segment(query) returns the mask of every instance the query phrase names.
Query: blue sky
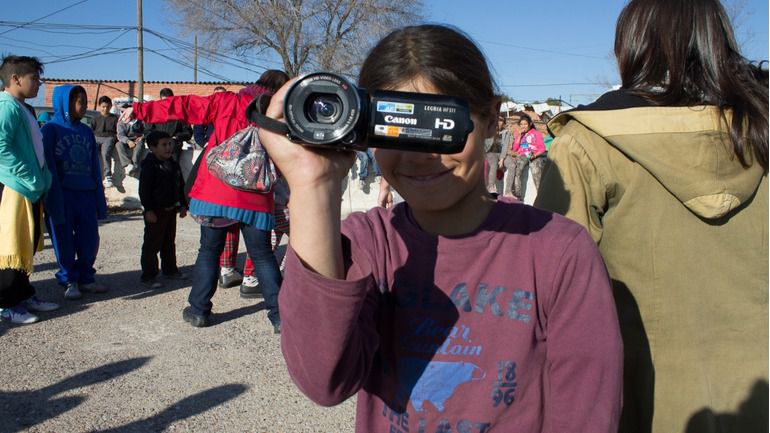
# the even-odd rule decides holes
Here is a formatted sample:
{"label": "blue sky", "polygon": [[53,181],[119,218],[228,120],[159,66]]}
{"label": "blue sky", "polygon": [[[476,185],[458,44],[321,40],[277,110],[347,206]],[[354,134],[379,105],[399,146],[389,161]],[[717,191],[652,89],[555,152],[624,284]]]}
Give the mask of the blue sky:
{"label": "blue sky", "polygon": [[[590,102],[618,81],[612,51],[615,21],[626,0],[552,0],[548,2],[527,1],[455,0],[425,0],[427,22],[453,24],[473,37],[488,57],[501,90],[516,101],[527,102],[555,97],[574,104]],[[137,79],[136,35],[136,3],[132,0],[35,0],[32,7],[4,8],[0,22],[27,22],[40,19],[36,24],[22,29],[0,24],[0,52],[38,56],[46,63],[44,76],[55,78],[94,79]],[[152,34],[144,33],[144,45],[155,52],[146,52],[144,58],[144,79],[158,81],[193,81],[190,53]],[[741,12],[735,25],[744,55],[751,60],[768,59],[768,0],[723,0],[729,6],[739,3]],[[191,44],[194,36],[175,25],[175,14],[160,0],[143,0],[144,27]],[[200,60],[199,64],[215,76],[199,71],[198,81],[219,81],[224,78],[234,81],[253,81],[262,69],[242,64],[238,67]],[[120,30],[46,28],[38,23],[123,26]],[[247,58],[247,62],[269,68],[281,67],[271,58]],[[114,53],[94,55],[107,50]],[[54,13],[73,4],[69,9]]]}

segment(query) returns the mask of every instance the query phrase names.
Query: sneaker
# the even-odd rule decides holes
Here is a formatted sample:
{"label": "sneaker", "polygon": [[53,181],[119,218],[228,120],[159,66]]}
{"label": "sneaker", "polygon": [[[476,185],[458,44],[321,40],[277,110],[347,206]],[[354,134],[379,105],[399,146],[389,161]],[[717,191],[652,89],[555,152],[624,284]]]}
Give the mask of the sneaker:
{"label": "sneaker", "polygon": [[232,270],[232,271],[221,273],[218,280],[218,288],[228,288],[233,287],[242,283],[243,279],[242,275],[236,270]]}
{"label": "sneaker", "polygon": [[142,280],[141,283],[144,286],[151,289],[159,289],[164,287],[164,285],[153,278],[153,279],[146,280]]}
{"label": "sneaker", "polygon": [[378,184],[381,183],[381,176],[377,175],[374,179],[374,183]]}
{"label": "sneaker", "polygon": [[38,317],[32,314],[21,304],[20,304],[13,307],[0,309],[0,320],[9,322],[17,324],[29,324],[37,322],[39,320]]}
{"label": "sneaker", "polygon": [[106,176],[103,181],[103,185],[105,188],[109,188],[114,187],[113,181],[111,176]]}
{"label": "sneaker", "polygon": [[170,274],[163,274],[163,277],[167,279],[174,280],[183,280],[187,279],[187,275],[181,272],[177,271],[176,273]]}
{"label": "sneaker", "polygon": [[79,288],[78,283],[68,283],[64,294],[64,298],[68,300],[76,300],[82,298],[82,294]]}
{"label": "sneaker", "polygon": [[24,306],[28,310],[38,312],[48,312],[56,310],[60,308],[58,304],[50,302],[42,301],[34,295],[22,302]]}
{"label": "sneaker", "polygon": [[243,281],[240,287],[240,296],[247,299],[254,298],[263,298],[263,294],[261,289],[258,285],[258,281],[256,277],[250,275],[243,278]]}
{"label": "sneaker", "polygon": [[194,327],[205,327],[209,326],[209,320],[208,316],[206,316],[195,314],[190,306],[183,308],[183,319]]}
{"label": "sneaker", "polygon": [[95,293],[104,293],[108,291],[107,287],[102,284],[95,282],[90,283],[80,284],[79,286],[82,292]]}

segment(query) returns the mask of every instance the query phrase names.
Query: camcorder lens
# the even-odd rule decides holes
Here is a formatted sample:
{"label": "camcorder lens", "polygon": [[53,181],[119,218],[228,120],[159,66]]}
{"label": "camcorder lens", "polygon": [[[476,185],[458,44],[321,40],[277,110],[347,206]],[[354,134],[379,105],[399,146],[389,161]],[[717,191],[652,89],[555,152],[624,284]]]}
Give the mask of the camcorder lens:
{"label": "camcorder lens", "polygon": [[342,102],[338,96],[334,95],[314,95],[308,98],[309,105],[306,113],[308,118],[315,122],[323,124],[332,124],[337,121],[342,111]]}

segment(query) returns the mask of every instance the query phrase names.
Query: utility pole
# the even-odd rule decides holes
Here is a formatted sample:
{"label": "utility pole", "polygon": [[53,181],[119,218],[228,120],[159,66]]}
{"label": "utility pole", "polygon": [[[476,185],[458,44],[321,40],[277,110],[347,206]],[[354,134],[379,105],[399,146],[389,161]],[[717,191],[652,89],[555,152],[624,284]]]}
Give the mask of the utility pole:
{"label": "utility pole", "polygon": [[137,63],[137,90],[139,103],[143,101],[143,62],[143,37],[142,0],[137,0],[137,56],[138,54]]}
{"label": "utility pole", "polygon": [[193,80],[196,84],[197,82],[198,62],[198,50],[197,35],[198,34],[194,35],[194,70],[193,68],[194,75]]}

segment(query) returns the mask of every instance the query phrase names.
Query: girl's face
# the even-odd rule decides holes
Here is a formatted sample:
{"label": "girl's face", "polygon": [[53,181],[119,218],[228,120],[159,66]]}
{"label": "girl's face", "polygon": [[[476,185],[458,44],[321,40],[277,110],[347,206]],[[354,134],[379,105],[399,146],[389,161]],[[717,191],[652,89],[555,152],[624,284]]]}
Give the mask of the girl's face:
{"label": "girl's face", "polygon": [[519,125],[519,132],[521,133],[525,133],[530,129],[529,127],[529,123],[525,120],[520,120]]}
{"label": "girl's face", "polygon": [[[492,117],[485,122],[477,114],[472,114],[471,118],[474,123],[474,130],[469,134],[463,151],[451,155],[412,152],[389,149],[375,149],[375,155],[383,176],[407,201],[421,225],[420,214],[432,214],[432,218],[440,218],[451,217],[461,221],[463,214],[462,209],[484,208],[480,204],[489,198],[483,183],[484,155],[483,140],[494,136],[497,117]],[[421,79],[417,79],[392,89],[398,91],[428,93],[439,93],[431,83]],[[493,113],[492,101],[489,113]],[[459,209],[460,213],[454,213]]]}

